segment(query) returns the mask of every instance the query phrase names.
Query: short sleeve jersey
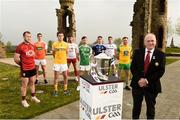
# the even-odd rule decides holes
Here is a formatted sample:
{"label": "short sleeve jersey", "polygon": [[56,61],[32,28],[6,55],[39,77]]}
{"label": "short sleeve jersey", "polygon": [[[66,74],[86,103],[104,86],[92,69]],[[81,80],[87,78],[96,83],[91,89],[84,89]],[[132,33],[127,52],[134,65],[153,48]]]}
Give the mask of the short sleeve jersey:
{"label": "short sleeve jersey", "polygon": [[20,54],[21,65],[21,69],[24,70],[31,70],[35,69],[35,64],[34,60],[35,58],[34,45],[31,43],[27,43],[23,42],[19,44],[16,48],[15,52],[19,54]]}
{"label": "short sleeve jersey", "polygon": [[105,45],[106,49],[105,51],[106,55],[107,55],[111,57],[113,57],[115,55],[115,51],[117,48],[115,44],[107,44]]}
{"label": "short sleeve jersey", "polygon": [[130,64],[131,60],[131,57],[132,47],[131,47],[127,45],[128,46],[123,45],[121,46],[119,46],[117,50],[117,51],[119,54],[119,63],[122,64]]}
{"label": "short sleeve jersey", "polygon": [[35,59],[45,59],[46,52],[47,48],[47,44],[43,41],[41,42],[37,42],[34,44],[35,50]]}
{"label": "short sleeve jersey", "polygon": [[77,44],[73,43],[68,43],[68,59],[73,59],[77,57],[76,54],[77,51],[78,53],[78,48]]}
{"label": "short sleeve jersey", "polygon": [[92,54],[92,50],[90,46],[86,45],[81,45],[79,48],[80,61],[80,65],[89,65],[90,63],[90,55]]}
{"label": "short sleeve jersey", "polygon": [[106,47],[102,44],[97,44],[93,46],[92,49],[94,53],[95,56],[101,53],[106,50]]}
{"label": "short sleeve jersey", "polygon": [[57,41],[53,43],[52,46],[52,50],[56,52],[55,53],[54,64],[67,64],[67,56],[68,44],[66,42],[62,41],[61,42]]}

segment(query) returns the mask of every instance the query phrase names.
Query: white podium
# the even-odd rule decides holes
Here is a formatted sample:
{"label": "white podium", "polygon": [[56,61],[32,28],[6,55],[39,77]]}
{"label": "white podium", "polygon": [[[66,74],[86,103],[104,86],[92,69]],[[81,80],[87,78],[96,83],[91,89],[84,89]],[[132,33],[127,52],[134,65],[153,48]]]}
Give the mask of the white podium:
{"label": "white podium", "polygon": [[122,108],[123,88],[123,82],[117,79],[119,78],[112,76],[111,76],[107,79],[110,79],[108,81],[104,81],[100,83],[95,82],[90,74],[87,76],[81,76],[80,81],[80,120],[104,120],[102,119],[109,120],[121,120],[122,114]]}

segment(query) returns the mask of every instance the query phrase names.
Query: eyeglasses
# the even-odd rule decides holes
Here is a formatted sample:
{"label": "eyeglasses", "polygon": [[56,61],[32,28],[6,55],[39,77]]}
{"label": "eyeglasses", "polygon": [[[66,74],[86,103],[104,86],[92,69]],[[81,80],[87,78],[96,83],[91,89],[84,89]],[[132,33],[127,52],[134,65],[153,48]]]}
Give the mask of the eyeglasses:
{"label": "eyeglasses", "polygon": [[39,36],[37,37],[41,37],[43,36]]}

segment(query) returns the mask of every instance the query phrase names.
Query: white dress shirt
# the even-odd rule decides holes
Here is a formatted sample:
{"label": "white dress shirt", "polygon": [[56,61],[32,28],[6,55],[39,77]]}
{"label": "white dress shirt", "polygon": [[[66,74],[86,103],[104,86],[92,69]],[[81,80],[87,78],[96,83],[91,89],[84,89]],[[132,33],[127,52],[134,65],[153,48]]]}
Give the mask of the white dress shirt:
{"label": "white dress shirt", "polygon": [[149,50],[146,48],[145,47],[145,52],[144,61],[146,59],[146,55],[149,53],[147,52],[150,51],[150,61],[151,61],[154,50],[154,48],[150,50]]}

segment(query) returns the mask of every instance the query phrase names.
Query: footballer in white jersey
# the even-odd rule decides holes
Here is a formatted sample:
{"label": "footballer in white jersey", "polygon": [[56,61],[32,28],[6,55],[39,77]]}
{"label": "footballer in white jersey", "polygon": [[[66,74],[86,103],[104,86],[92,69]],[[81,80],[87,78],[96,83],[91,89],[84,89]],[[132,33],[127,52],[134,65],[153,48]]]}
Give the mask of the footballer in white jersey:
{"label": "footballer in white jersey", "polygon": [[76,56],[78,52],[78,45],[74,43],[68,43],[68,54],[67,58],[70,59],[74,59],[78,57]]}
{"label": "footballer in white jersey", "polygon": [[115,77],[116,73],[115,67],[116,69],[115,62],[115,58],[117,46],[114,44],[113,43],[113,39],[110,35],[108,38],[108,44],[105,45],[106,49],[105,51],[106,55],[110,56],[112,59],[111,60],[111,64],[110,64],[112,68],[112,76],[113,74]]}
{"label": "footballer in white jersey", "polygon": [[112,44],[109,43],[105,45],[106,49],[105,51],[106,55],[107,55],[113,58],[115,54],[116,49],[117,49],[116,45],[112,43]]}
{"label": "footballer in white jersey", "polygon": [[[79,52],[79,50],[78,45],[74,43],[74,40],[72,36],[68,36],[68,48],[67,63],[69,69],[71,63],[72,63],[73,67],[74,67],[74,71],[75,79],[78,83],[79,81],[80,77],[79,79],[79,74],[76,63],[78,62],[76,61],[80,59],[78,59],[79,54],[78,56]],[[77,90],[78,92],[80,87],[78,86],[77,86]],[[67,71],[68,73],[68,77],[70,75],[69,72],[69,70]]]}

